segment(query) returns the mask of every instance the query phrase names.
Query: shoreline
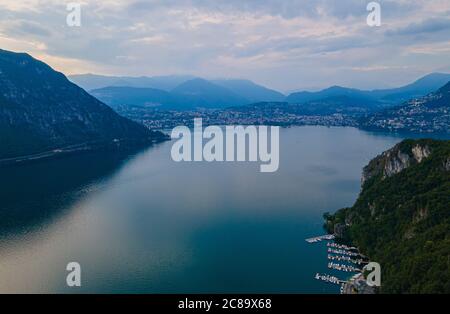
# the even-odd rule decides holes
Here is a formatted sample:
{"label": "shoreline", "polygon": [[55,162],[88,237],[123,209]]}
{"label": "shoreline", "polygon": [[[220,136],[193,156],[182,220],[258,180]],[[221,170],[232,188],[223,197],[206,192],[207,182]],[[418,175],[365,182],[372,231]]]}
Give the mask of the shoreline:
{"label": "shoreline", "polygon": [[105,141],[87,142],[79,144],[75,144],[38,153],[7,158],[0,159],[0,168],[30,163],[45,160],[49,160],[72,155],[98,151],[123,151],[143,148],[152,146],[170,140],[170,137],[167,136],[159,139],[149,139],[148,141],[124,140],[115,139],[111,141]]}

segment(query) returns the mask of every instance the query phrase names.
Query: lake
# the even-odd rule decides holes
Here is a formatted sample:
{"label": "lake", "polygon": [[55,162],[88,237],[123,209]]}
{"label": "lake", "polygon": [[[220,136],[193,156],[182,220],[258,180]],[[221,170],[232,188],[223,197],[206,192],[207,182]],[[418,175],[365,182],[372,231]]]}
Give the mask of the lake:
{"label": "lake", "polygon": [[[315,272],[328,273],[325,243],[307,244],[304,238],[324,234],[322,215],[353,204],[359,192],[362,167],[378,154],[400,141],[402,137],[371,133],[352,128],[295,127],[280,130],[280,166],[276,173],[260,173],[258,163],[241,163],[173,162],[170,155],[172,142],[161,143],[137,154],[92,153],[0,169],[0,293],[26,292],[53,293],[281,293],[338,293],[339,287],[314,280]],[[66,287],[66,264],[77,261],[82,267],[82,288]],[[338,273],[338,277],[345,278],[344,273]]]}

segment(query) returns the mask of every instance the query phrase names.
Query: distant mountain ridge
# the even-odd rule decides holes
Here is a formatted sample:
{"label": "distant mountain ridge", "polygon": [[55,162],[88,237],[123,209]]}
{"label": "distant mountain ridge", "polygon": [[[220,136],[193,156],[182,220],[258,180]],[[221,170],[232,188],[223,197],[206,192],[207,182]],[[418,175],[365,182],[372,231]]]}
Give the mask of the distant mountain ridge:
{"label": "distant mountain ridge", "polygon": [[399,88],[380,90],[376,90],[372,91],[372,94],[386,101],[395,102],[397,104],[414,98],[418,98],[426,95],[435,91],[443,86],[450,81],[450,74],[442,73],[432,73],[419,79],[412,83]]}
{"label": "distant mountain ridge", "polygon": [[[239,79],[227,79],[207,80],[190,76],[131,77],[116,77],[100,76],[91,74],[70,76],[71,80],[87,90],[96,97],[113,107],[119,105],[145,106],[150,105],[164,109],[172,109],[191,110],[199,108],[210,108],[219,109],[262,102],[285,102],[293,104],[311,104],[316,107],[323,107],[330,111],[337,104],[336,111],[342,111],[346,104],[344,100],[353,108],[357,107],[360,112],[393,106],[411,99],[424,96],[438,89],[450,80],[450,74],[440,73],[432,73],[421,78],[410,84],[398,88],[374,90],[362,90],[337,86],[333,86],[317,92],[297,92],[286,96],[279,92],[254,83],[251,81]],[[120,89],[108,89],[111,87],[129,87],[121,90],[125,93],[120,94]],[[161,97],[164,92],[172,94]],[[154,89],[146,92],[142,88]],[[350,108],[346,111],[355,111]],[[121,103],[116,102],[120,99]]]}
{"label": "distant mountain ridge", "polygon": [[281,102],[285,100],[286,96],[279,92],[265,87],[257,84],[249,80],[227,79],[221,80],[213,80],[212,82],[216,84],[224,87],[228,89],[234,93],[244,98],[248,101],[252,103],[263,101],[272,102]]}
{"label": "distant mountain ridge", "polygon": [[171,91],[173,94],[187,97],[194,107],[209,108],[221,108],[228,107],[231,105],[243,105],[249,102],[248,100],[226,88],[206,80],[197,78],[188,81],[178,86]]}
{"label": "distant mountain ridge", "polygon": [[317,92],[310,92],[306,91],[298,92],[291,94],[286,98],[287,102],[292,103],[304,103],[312,101],[316,101],[324,99],[331,97],[342,96],[357,98],[366,100],[367,99],[375,100],[365,92],[357,89],[341,87],[342,86],[334,86],[327,88]]}
{"label": "distant mountain ridge", "polygon": [[167,91],[151,88],[143,88],[120,86],[112,86],[94,90],[90,92],[93,96],[115,109],[123,105],[158,108],[162,106],[166,109],[184,109],[187,97],[180,96]]}
{"label": "distant mountain ridge", "polygon": [[152,132],[141,125],[120,116],[107,106],[71,82],[61,73],[55,71],[48,65],[24,53],[17,53],[0,50],[0,159],[7,159],[36,154],[52,155],[61,152],[73,151],[78,149],[87,150],[99,145],[131,145],[148,143],[164,139],[163,133]]}
{"label": "distant mountain ridge", "polygon": [[[190,76],[135,77],[110,77],[87,74],[70,76],[71,80],[87,90],[96,97],[113,107],[120,105],[145,106],[150,104],[156,107],[159,106],[163,109],[183,109],[210,108],[221,108],[247,104],[264,100],[283,101],[286,95],[246,80],[229,79],[207,80]],[[110,87],[120,87],[120,89]],[[118,103],[119,98],[121,103]]]}
{"label": "distant mountain ridge", "polygon": [[337,86],[335,86],[316,92],[298,92],[290,94],[286,100],[290,103],[302,103],[322,100],[330,97],[341,96],[346,96],[356,99],[377,102],[381,105],[390,106],[415,98],[423,96],[435,91],[450,81],[450,74],[440,73],[432,73],[421,78],[410,84],[398,88],[374,90],[362,90]]}
{"label": "distant mountain ridge", "polygon": [[146,88],[159,89],[165,91],[169,91],[181,84],[187,81],[195,78],[194,76],[184,75],[160,76],[149,77],[145,76],[138,77],[120,76],[109,76],[90,74],[82,74],[80,75],[74,75],[68,76],[69,80],[88,91],[109,87],[125,87]]}

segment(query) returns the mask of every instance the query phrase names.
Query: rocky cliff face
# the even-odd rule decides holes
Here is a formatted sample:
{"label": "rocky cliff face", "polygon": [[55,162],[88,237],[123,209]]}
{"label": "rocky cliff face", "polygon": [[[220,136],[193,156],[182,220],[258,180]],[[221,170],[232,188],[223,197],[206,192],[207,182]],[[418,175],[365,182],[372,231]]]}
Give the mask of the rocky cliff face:
{"label": "rocky cliff face", "polygon": [[142,143],[155,141],[163,139],[163,134],[151,132],[144,127],[120,116],[107,106],[99,101],[71,82],[61,73],[55,71],[47,65],[27,55],[0,50],[0,160],[61,149],[68,146],[81,145],[87,146],[102,143]]}
{"label": "rocky cliff face", "polygon": [[422,144],[418,143],[411,147],[400,143],[391,149],[385,152],[371,161],[363,170],[362,179],[362,186],[373,177],[380,176],[383,178],[390,177],[402,171],[410,166],[421,162],[431,155],[431,148],[426,144]]}

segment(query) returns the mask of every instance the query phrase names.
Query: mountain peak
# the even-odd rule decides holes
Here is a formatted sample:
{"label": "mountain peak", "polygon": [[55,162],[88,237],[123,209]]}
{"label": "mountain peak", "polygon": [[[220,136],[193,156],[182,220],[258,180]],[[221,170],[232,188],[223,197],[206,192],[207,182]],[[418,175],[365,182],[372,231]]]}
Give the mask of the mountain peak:
{"label": "mountain peak", "polygon": [[32,56],[25,52],[15,52],[2,49],[0,49],[0,54],[2,57],[6,56],[10,57],[19,58],[23,57],[28,58],[34,59]]}
{"label": "mountain peak", "polygon": [[183,83],[172,90],[175,95],[183,95],[191,99],[187,100],[192,102],[194,107],[215,108],[229,107],[229,106],[246,104],[248,101],[244,98],[234,93],[230,90],[226,88],[201,78],[196,78]]}
{"label": "mountain peak", "polygon": [[99,101],[71,82],[61,73],[54,71],[51,67],[27,54],[10,52],[1,49],[0,54],[0,140],[2,144],[0,148],[0,159],[11,158],[36,154],[53,155],[55,150],[63,150],[67,147],[81,147],[85,150],[119,141],[126,147],[126,143],[150,142],[162,135],[152,132],[140,125],[118,115],[109,107]]}
{"label": "mountain peak", "polygon": [[215,86],[214,84],[202,78],[193,78],[181,84],[174,89],[181,87],[182,86],[200,86],[204,85],[209,86]]}

